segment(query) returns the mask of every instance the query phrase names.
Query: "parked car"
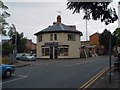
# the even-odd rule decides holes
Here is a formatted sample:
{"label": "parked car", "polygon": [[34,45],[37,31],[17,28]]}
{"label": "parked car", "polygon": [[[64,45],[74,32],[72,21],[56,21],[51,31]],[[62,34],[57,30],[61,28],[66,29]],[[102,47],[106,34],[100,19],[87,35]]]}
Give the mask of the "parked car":
{"label": "parked car", "polygon": [[0,77],[5,78],[10,78],[13,73],[14,73],[15,69],[16,68],[12,65],[2,64],[0,64],[0,73],[3,73],[1,74],[2,76]]}
{"label": "parked car", "polygon": [[20,60],[23,54],[24,53],[20,53],[16,55],[16,59],[19,60]]}
{"label": "parked car", "polygon": [[30,54],[33,55],[35,58],[36,56],[36,54]]}
{"label": "parked car", "polygon": [[30,61],[35,61],[36,59],[36,57],[32,55],[28,54],[23,54],[21,58],[21,60]]}

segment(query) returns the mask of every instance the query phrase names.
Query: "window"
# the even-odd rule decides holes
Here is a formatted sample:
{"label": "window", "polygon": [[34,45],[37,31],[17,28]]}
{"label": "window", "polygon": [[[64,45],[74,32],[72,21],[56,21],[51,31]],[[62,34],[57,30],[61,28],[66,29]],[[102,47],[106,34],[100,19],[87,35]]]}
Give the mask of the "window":
{"label": "window", "polygon": [[50,34],[50,41],[53,41],[53,34]]}
{"label": "window", "polygon": [[54,40],[57,40],[57,34],[54,34]]}
{"label": "window", "polygon": [[63,48],[59,48],[58,51],[59,53],[58,54],[59,56],[63,56]]}
{"label": "window", "polygon": [[68,48],[64,48],[64,56],[68,56]]}
{"label": "window", "polygon": [[65,47],[61,48],[58,48],[58,55],[61,56],[68,56],[68,48],[67,47],[63,48]]}
{"label": "window", "polygon": [[76,34],[68,34],[68,41],[75,41],[76,39]]}
{"label": "window", "polygon": [[42,48],[42,56],[49,56],[49,48]]}
{"label": "window", "polygon": [[38,42],[41,42],[42,40],[42,35],[38,36]]}

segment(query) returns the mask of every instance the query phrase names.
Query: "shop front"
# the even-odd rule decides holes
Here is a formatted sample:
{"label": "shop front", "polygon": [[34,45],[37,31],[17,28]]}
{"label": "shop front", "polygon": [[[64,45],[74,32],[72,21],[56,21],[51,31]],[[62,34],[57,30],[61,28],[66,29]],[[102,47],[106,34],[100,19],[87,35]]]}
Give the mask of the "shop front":
{"label": "shop front", "polygon": [[69,52],[68,53],[69,49],[69,45],[61,45],[57,42],[46,42],[48,43],[43,43],[45,44],[41,46],[42,50],[41,48],[42,52],[42,56],[48,56],[49,59],[57,59],[62,57],[70,55],[68,54]]}

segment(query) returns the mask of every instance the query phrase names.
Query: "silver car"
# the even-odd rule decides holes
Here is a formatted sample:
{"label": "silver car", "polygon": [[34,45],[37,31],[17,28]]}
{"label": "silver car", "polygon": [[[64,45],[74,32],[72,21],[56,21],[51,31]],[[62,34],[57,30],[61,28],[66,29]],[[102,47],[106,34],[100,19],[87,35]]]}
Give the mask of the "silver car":
{"label": "silver car", "polygon": [[36,59],[37,58],[32,55],[28,54],[23,54],[21,58],[21,60],[30,61],[35,61]]}

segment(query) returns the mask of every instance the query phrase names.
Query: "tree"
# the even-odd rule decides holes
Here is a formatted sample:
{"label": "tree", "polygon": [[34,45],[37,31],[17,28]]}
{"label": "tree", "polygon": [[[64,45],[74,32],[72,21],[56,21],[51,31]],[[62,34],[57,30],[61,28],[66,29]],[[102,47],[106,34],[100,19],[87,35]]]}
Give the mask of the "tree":
{"label": "tree", "polygon": [[[13,23],[10,27],[9,23],[7,23],[6,18],[9,17],[10,17],[10,15],[7,11],[8,7],[1,1],[0,2],[0,9],[2,9],[2,11],[0,11],[0,30],[2,34],[3,35],[7,36],[8,35],[12,40],[12,36],[15,35],[17,36],[17,48],[18,52],[22,53],[23,52],[25,51],[26,41],[27,43],[27,38],[25,38],[23,32],[21,33],[17,32],[16,27]],[[13,46],[15,45],[12,45],[16,43],[10,44],[10,42],[6,42],[2,44],[2,52],[5,56],[6,53],[7,57],[11,52],[12,54],[13,48]],[[7,29],[9,30],[7,34],[6,28]],[[9,27],[6,27],[7,26]]]}
{"label": "tree", "polygon": [[109,50],[109,44],[110,36],[111,34],[111,50],[113,50],[113,49],[116,44],[116,36],[112,35],[111,32],[106,29],[100,34],[99,39],[100,46],[101,45],[105,47],[105,49],[106,52],[105,52],[107,55],[107,51]]}
{"label": "tree", "polygon": [[27,41],[27,38],[24,37],[24,33],[22,33],[24,32],[20,33],[16,31],[16,27],[13,23],[12,26],[9,27],[9,30],[8,35],[10,36],[12,44],[14,45],[15,43],[15,37],[17,39],[17,43],[16,41],[17,47],[17,51],[18,53],[22,53],[25,52],[26,45]]}
{"label": "tree", "polygon": [[68,2],[67,5],[67,9],[73,10],[73,14],[76,13],[80,13],[81,10],[83,10],[85,15],[84,15],[83,19],[87,19],[88,20],[92,18],[94,20],[99,20],[100,18],[101,22],[105,22],[106,26],[107,25],[110,23],[114,23],[118,18],[118,16],[117,16],[115,8],[108,7],[110,3],[111,2]]}
{"label": "tree", "polygon": [[[0,13],[0,32],[4,35],[6,35],[6,33],[5,26],[8,25],[9,25],[6,21],[5,19],[8,17],[10,17],[10,15],[7,11],[8,7],[1,1],[0,2],[0,9],[2,9]],[[2,31],[3,32],[1,32],[1,31]]]}
{"label": "tree", "polygon": [[2,44],[2,56],[9,56],[10,52],[11,54],[13,50],[12,48],[13,48],[9,42],[6,42]]}
{"label": "tree", "polygon": [[18,45],[17,46],[18,53],[22,53],[25,52],[26,48],[27,38],[23,37],[24,38],[21,38]]}
{"label": "tree", "polygon": [[117,39],[117,41],[116,45],[120,45],[120,28],[116,28],[114,32],[113,33],[114,37],[115,35]]}

